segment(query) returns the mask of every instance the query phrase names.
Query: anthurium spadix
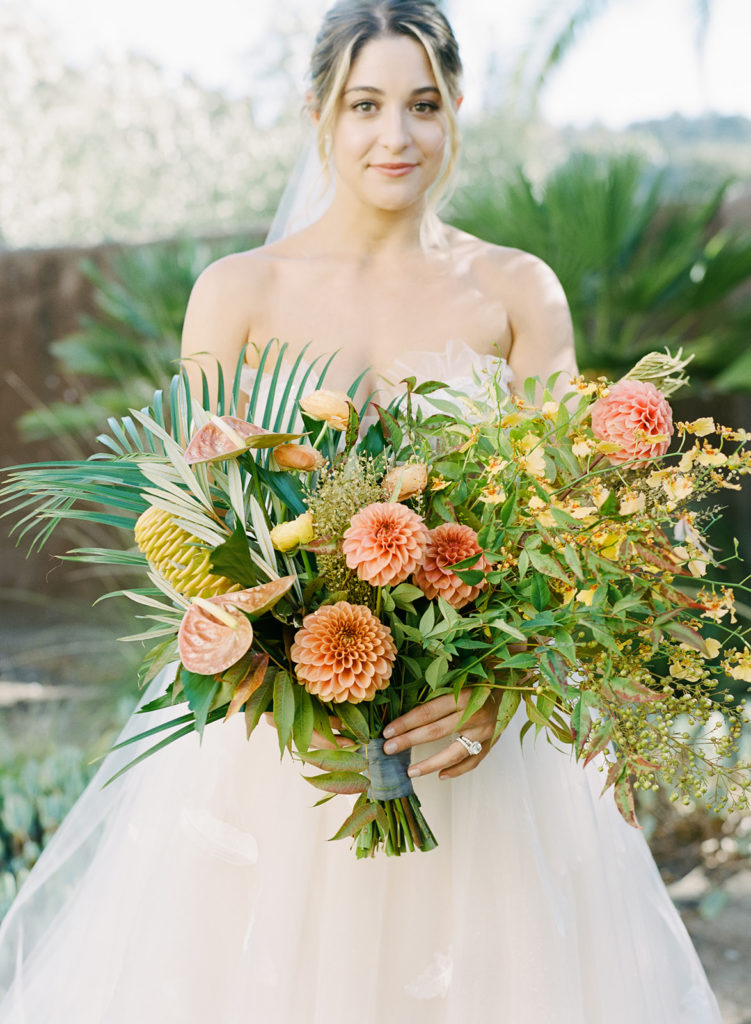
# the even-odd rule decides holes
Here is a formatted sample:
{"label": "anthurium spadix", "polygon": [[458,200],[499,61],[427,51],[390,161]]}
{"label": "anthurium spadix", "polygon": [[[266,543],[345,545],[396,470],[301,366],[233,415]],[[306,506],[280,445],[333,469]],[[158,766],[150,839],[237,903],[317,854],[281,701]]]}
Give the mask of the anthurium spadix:
{"label": "anthurium spadix", "polygon": [[264,429],[238,417],[228,415],[220,416],[212,415],[209,421],[196,432],[185,451],[185,461],[189,464],[206,463],[238,457],[250,449],[274,447],[300,438],[301,434],[278,433]]}
{"label": "anthurium spadix", "polygon": [[234,664],[250,649],[253,639],[253,628],[246,615],[250,614],[259,615],[273,607],[293,585],[295,578],[289,576],[230,594],[218,595],[209,599],[195,598],[182,620],[178,634],[178,650],[183,664],[189,671],[204,675],[220,673]]}

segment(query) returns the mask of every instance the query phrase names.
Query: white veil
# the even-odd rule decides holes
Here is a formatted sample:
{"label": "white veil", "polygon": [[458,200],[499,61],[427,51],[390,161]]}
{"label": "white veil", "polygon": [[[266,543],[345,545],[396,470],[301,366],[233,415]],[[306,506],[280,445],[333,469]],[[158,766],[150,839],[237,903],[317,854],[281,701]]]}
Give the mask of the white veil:
{"label": "white veil", "polygon": [[[156,767],[150,776],[151,759],[102,788],[123,767],[154,744],[164,733],[109,754],[30,872],[0,926],[0,1024],[25,1024],[29,994],[37,991],[38,968],[58,950],[65,921],[85,880],[97,871],[98,855],[111,858],[111,846],[129,825],[129,808],[160,771]],[[308,127],[304,144],[286,187],[267,236],[267,244],[303,228],[321,216],[331,200],[333,189],[320,165],[314,131]],[[160,805],[166,809],[174,796],[179,800],[199,757],[197,735],[179,739],[171,750],[170,769],[161,771]],[[118,739],[118,743],[178,716],[178,709],[146,713],[137,710],[164,692],[174,668],[167,668],[149,685]],[[247,835],[229,833],[223,823],[205,818],[190,821],[191,829],[202,833],[208,843],[230,862],[250,856]],[[154,798],[154,815],[159,818],[161,808]],[[202,778],[207,776],[205,759],[201,771]]]}

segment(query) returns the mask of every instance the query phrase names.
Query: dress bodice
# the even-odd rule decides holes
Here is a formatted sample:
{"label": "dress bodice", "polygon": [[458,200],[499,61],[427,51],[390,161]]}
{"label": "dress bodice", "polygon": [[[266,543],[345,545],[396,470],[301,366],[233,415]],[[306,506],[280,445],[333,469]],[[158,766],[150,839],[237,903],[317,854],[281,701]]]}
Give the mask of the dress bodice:
{"label": "dress bodice", "polygon": [[[451,339],[442,351],[410,350],[394,360],[390,368],[378,376],[378,402],[387,401],[402,390],[398,382],[412,375],[419,381],[442,380],[458,395],[464,396],[471,402],[482,404],[487,395],[490,382],[497,377],[506,391],[514,375],[506,360],[491,353],[479,353],[465,342]],[[242,369],[241,386],[243,393],[250,394],[255,386],[257,371],[254,367],[246,366]],[[264,375],[260,389],[260,408],[264,408],[269,398],[270,376]],[[296,372],[296,381],[302,382],[310,364],[301,362]],[[307,381],[307,390],[313,390],[318,377],[314,372]],[[277,383],[276,392],[281,395],[284,389]],[[271,401],[272,407],[276,409],[276,395]],[[422,401],[429,407],[429,398]]]}

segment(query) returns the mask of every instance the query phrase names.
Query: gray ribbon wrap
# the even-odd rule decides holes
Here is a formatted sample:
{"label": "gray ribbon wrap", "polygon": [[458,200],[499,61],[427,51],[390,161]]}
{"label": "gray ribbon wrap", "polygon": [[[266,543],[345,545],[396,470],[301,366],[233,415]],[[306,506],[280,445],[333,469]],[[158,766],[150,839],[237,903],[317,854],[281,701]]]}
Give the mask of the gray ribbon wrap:
{"label": "gray ribbon wrap", "polygon": [[368,742],[364,749],[368,762],[368,776],[370,780],[369,794],[372,799],[383,801],[392,800],[411,795],[414,791],[411,780],[407,773],[411,758],[411,749],[391,755],[383,754],[384,738],[377,738]]}

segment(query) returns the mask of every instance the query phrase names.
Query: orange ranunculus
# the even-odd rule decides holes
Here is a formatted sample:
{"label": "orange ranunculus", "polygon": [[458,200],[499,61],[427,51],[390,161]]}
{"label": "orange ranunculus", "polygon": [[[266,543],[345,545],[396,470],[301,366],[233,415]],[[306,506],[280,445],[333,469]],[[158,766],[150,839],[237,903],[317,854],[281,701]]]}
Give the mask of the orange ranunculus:
{"label": "orange ranunculus", "polygon": [[350,403],[346,394],[338,391],[322,390],[316,390],[299,401],[300,409],[313,419],[323,421],[335,429],[340,430],[346,430],[349,421],[350,409]]}
{"label": "orange ranunculus", "polygon": [[637,380],[623,379],[613,386],[605,397],[598,399],[593,405],[591,411],[592,431],[598,439],[619,446],[619,450],[612,452],[608,451],[607,458],[614,464],[620,464],[636,459],[651,459],[663,455],[667,452],[673,432],[672,408],[660,391],[651,383]]}
{"label": "orange ranunculus", "polygon": [[310,472],[320,468],[325,464],[325,460],[321,453],[311,446],[307,445],[290,443],[280,445],[273,449],[273,458],[280,469],[293,470],[304,472]]}
{"label": "orange ranunculus", "polygon": [[381,485],[385,496],[390,500],[394,490],[398,485],[399,489],[395,501],[403,501],[423,492],[427,485],[428,477],[427,466],[422,463],[409,463],[395,467],[386,474]]}
{"label": "orange ranunculus", "polygon": [[[474,586],[462,581],[449,567],[481,551],[475,531],[469,526],[451,523],[445,523],[430,531],[427,551],[423,563],[414,572],[414,582],[430,600],[440,596],[455,608],[459,609],[476,598],[486,585],[484,580]],[[471,568],[486,571],[490,565],[481,553],[479,558]]]}
{"label": "orange ranunculus", "polygon": [[301,629],[297,631],[290,653],[295,666],[298,679],[308,691],[325,701],[358,703],[364,700],[372,700],[377,691],[388,686],[396,654],[396,649],[389,629],[365,606],[341,601],[333,605],[324,605],[305,617]]}
{"label": "orange ranunculus", "polygon": [[405,581],[421,562],[425,554],[428,540],[428,532],[421,517],[407,507],[396,502],[377,502],[369,505],[353,516],[343,536],[342,550],[348,567],[356,570],[359,577],[374,587],[397,584]]}

